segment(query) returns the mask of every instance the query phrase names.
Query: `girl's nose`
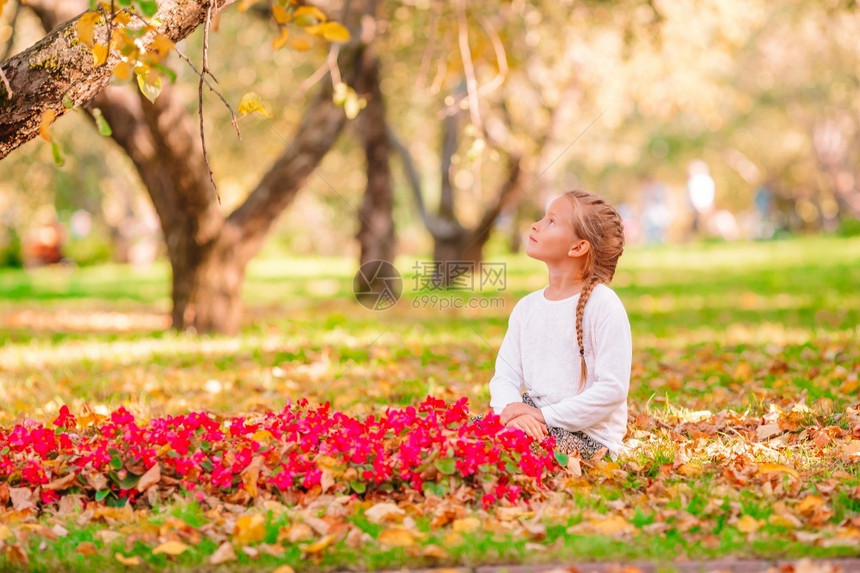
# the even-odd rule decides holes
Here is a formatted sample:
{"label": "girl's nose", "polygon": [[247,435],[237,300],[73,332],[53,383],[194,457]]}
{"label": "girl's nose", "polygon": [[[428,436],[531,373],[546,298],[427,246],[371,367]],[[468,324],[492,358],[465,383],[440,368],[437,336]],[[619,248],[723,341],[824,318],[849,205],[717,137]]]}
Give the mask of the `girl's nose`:
{"label": "girl's nose", "polygon": [[530,230],[535,231],[537,231],[537,226],[538,222],[535,222],[531,224]]}

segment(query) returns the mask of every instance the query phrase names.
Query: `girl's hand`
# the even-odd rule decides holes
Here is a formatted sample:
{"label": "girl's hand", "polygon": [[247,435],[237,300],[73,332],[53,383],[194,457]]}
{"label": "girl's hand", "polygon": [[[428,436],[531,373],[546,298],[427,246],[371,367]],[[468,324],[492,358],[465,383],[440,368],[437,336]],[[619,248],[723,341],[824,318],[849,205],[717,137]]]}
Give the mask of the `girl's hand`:
{"label": "girl's hand", "polygon": [[517,428],[525,432],[530,437],[536,440],[542,440],[547,434],[547,426],[530,415],[526,414],[515,418],[506,424],[506,427],[511,428]]}
{"label": "girl's hand", "polygon": [[516,402],[507,404],[500,415],[500,420],[502,424],[506,425],[516,418],[526,415],[533,417],[536,421],[545,425],[545,421],[542,412],[537,408],[532,407],[520,402]]}

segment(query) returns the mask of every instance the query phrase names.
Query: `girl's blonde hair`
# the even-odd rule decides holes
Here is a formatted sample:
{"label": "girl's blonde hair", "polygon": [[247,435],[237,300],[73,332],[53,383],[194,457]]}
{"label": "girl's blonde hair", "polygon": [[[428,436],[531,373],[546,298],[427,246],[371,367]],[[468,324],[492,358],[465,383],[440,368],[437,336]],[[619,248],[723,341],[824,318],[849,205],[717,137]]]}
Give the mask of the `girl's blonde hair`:
{"label": "girl's blonde hair", "polygon": [[571,200],[573,229],[577,238],[587,241],[591,247],[587,254],[583,276],[585,280],[576,309],[576,333],[581,361],[581,388],[585,386],[587,373],[583,340],[583,319],[585,307],[592,292],[599,283],[609,284],[613,278],[619,257],[623,254],[624,240],[624,231],[621,217],[611,205],[596,195],[579,190],[567,191],[564,196]]}

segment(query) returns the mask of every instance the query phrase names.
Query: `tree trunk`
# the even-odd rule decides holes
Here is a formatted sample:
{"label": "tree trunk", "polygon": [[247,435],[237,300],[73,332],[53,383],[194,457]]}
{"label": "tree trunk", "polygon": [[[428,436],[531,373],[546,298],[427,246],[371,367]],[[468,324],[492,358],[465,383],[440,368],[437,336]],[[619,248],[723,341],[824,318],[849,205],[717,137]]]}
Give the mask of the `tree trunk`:
{"label": "tree trunk", "polygon": [[434,276],[423,277],[439,287],[452,285],[459,276],[471,271],[478,271],[478,266],[483,260],[483,250],[499,214],[517,201],[520,192],[521,160],[517,154],[508,153],[510,164],[507,178],[501,187],[493,204],[488,206],[477,226],[470,230],[464,227],[457,218],[455,210],[455,194],[450,175],[453,156],[456,152],[458,144],[459,119],[457,114],[445,118],[440,168],[441,174],[441,190],[438,214],[434,216],[429,213],[425,205],[418,170],[407,147],[392,134],[388,137],[401,158],[414,199],[421,218],[434,240]]}
{"label": "tree trunk", "polygon": [[[47,111],[53,111],[58,118],[67,111],[66,101],[76,107],[92,99],[110,80],[113,68],[119,60],[119,54],[112,53],[104,65],[94,66],[92,51],[76,35],[77,18],[60,25],[32,47],[14,56],[1,65],[10,83],[13,93],[9,95],[0,81],[0,159],[38,134],[42,116]],[[157,32],[164,34],[174,42],[179,42],[204,22],[209,0],[160,0],[154,20],[161,22]],[[237,0],[211,0],[216,12],[231,4]],[[107,32],[107,26],[103,24],[97,28],[96,37],[103,37]],[[156,34],[151,31],[141,39],[144,43]]]}
{"label": "tree trunk", "polygon": [[444,274],[445,284],[450,284],[459,276],[471,269],[477,269],[483,259],[483,250],[490,236],[495,221],[502,212],[516,201],[520,191],[520,158],[512,155],[506,180],[502,185],[493,204],[487,207],[478,224],[471,231],[461,227],[459,232],[434,237],[434,260],[440,264],[441,268],[446,269]]}
{"label": "tree trunk", "polygon": [[361,246],[360,265],[375,260],[393,262],[395,247],[393,208],[393,195],[389,157],[391,146],[386,127],[385,105],[379,82],[379,62],[373,50],[368,48],[363,55],[364,62],[356,82],[356,92],[367,100],[367,107],[359,114],[357,124],[358,134],[365,152],[366,162],[367,184],[362,206],[359,214],[360,228],[356,236]]}
{"label": "tree trunk", "polygon": [[238,229],[225,229],[216,242],[208,245],[200,245],[190,242],[170,252],[170,260],[173,272],[172,284],[174,305],[172,312],[173,324],[195,332],[214,332],[234,334],[239,331],[243,314],[242,291],[247,263],[238,256],[237,242],[239,235]]}

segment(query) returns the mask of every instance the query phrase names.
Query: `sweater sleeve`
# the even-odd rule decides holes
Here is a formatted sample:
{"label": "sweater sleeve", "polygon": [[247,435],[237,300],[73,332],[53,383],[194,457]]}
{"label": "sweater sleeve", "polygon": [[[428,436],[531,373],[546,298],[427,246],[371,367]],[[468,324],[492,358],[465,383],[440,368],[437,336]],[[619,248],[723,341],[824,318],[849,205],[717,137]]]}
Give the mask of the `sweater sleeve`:
{"label": "sweater sleeve", "polygon": [[619,299],[612,304],[602,305],[597,311],[593,335],[594,353],[593,364],[588,366],[594,370],[594,383],[579,394],[541,408],[542,413],[548,426],[561,428],[571,431],[581,431],[593,426],[609,416],[628,398],[632,360],[632,338],[628,317]]}
{"label": "sweater sleeve", "polygon": [[517,306],[510,315],[508,328],[497,356],[494,375],[489,384],[491,400],[490,407],[499,415],[507,404],[522,401],[522,392],[524,381],[520,344],[520,333],[521,327]]}

